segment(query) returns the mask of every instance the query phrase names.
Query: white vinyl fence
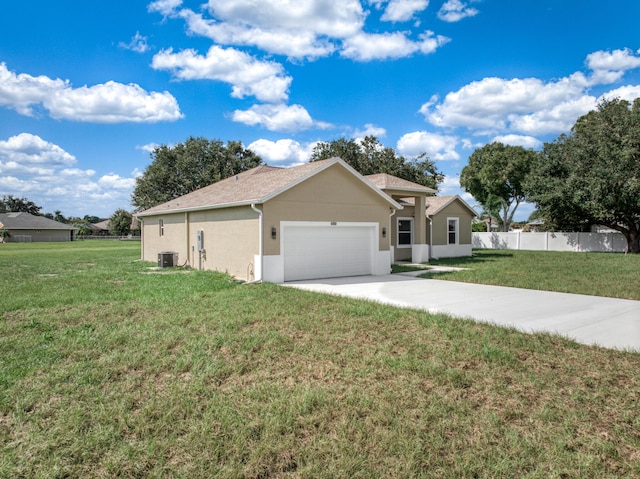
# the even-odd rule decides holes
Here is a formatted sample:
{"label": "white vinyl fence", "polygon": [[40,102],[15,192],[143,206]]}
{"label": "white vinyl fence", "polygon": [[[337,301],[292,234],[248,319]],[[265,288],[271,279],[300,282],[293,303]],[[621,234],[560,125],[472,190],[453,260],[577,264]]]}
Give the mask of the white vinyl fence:
{"label": "white vinyl fence", "polygon": [[472,247],[479,249],[503,249],[549,251],[598,252],[626,252],[627,244],[625,237],[620,233],[572,233],[550,232],[533,233],[521,232],[484,232],[478,233],[474,232],[472,236]]}

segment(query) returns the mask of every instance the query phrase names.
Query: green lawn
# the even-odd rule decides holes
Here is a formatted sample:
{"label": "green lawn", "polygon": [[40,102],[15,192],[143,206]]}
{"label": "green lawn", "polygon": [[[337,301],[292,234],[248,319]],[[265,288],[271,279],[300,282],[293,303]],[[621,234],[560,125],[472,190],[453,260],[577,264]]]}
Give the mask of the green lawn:
{"label": "green lawn", "polygon": [[0,478],[206,477],[235,478],[357,478],[400,477],[601,478],[640,477],[640,354],[589,347],[548,335],[528,335],[483,324],[270,285],[238,285],[222,274],[175,269],[155,271],[139,260],[139,242],[82,242],[62,244],[0,244]]}
{"label": "green lawn", "polygon": [[442,273],[437,275],[427,274],[422,277],[444,279],[456,281],[543,290],[640,300],[640,255],[632,255],[600,253],[548,252],[503,250],[474,250],[472,258],[453,258],[429,261],[431,265],[459,266],[468,270],[451,273]]}

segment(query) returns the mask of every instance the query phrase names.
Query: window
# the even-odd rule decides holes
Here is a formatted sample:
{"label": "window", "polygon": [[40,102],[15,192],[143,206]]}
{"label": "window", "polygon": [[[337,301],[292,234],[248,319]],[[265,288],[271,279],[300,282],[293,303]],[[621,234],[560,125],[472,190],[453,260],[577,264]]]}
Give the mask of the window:
{"label": "window", "polygon": [[397,247],[401,248],[404,247],[410,247],[413,242],[413,219],[405,218],[399,218],[397,224]]}
{"label": "window", "polygon": [[459,222],[459,218],[448,218],[447,221],[448,229],[447,233],[448,237],[448,244],[452,245],[458,244],[458,235],[459,227],[458,229]]}
{"label": "window", "polygon": [[163,219],[159,219],[159,236],[164,236],[164,226]]}

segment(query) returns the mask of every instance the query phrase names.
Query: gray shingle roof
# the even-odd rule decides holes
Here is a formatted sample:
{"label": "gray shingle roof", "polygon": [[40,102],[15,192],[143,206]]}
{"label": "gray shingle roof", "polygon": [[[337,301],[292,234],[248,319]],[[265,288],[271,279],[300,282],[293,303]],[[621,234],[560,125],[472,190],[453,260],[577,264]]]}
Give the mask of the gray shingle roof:
{"label": "gray shingle roof", "polygon": [[[477,216],[477,214],[460,196],[456,195],[451,195],[447,196],[432,196],[427,198],[427,205],[426,212],[427,216],[431,216],[437,213],[445,207],[457,199],[464,206],[475,216]],[[410,198],[403,198],[402,201],[408,204],[413,205],[415,204],[414,198],[408,197]]]}
{"label": "gray shingle roof", "polygon": [[73,226],[49,219],[43,216],[37,216],[22,212],[12,212],[8,213],[0,213],[0,222],[3,228],[10,230],[28,229],[45,230],[71,230],[75,229]]}
{"label": "gray shingle roof", "polygon": [[365,176],[366,179],[382,190],[388,189],[389,190],[398,190],[410,192],[431,193],[435,193],[437,191],[414,182],[408,181],[386,173],[380,173]]}
{"label": "gray shingle roof", "polygon": [[[337,157],[287,168],[267,166],[259,166],[190,193],[140,212],[136,216],[142,217],[165,213],[187,211],[262,203],[297,184],[309,177],[334,164],[339,163],[348,170],[362,178],[358,173]],[[394,202],[374,186],[365,181],[370,186],[388,200]]]}

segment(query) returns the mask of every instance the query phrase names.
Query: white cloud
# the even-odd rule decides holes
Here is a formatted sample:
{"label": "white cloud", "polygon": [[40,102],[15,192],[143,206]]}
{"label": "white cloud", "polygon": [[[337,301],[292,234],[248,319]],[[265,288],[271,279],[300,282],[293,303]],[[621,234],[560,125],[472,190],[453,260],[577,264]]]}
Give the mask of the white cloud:
{"label": "white cloud", "polygon": [[610,91],[600,96],[598,103],[606,99],[610,100],[618,98],[632,102],[636,99],[640,97],[640,85],[626,85]]}
{"label": "white cloud", "polygon": [[297,131],[309,129],[313,127],[322,128],[328,128],[330,125],[320,122],[314,121],[305,108],[299,105],[269,104],[255,105],[248,110],[236,110],[232,115],[233,121],[250,125],[258,125],[272,131]]}
{"label": "white cloud", "polygon": [[470,129],[490,132],[508,129],[529,133],[548,133],[564,131],[566,124],[572,125],[576,118],[575,113],[583,114],[590,110],[590,101],[584,102],[585,81],[581,73],[558,81],[547,83],[535,78],[506,80],[498,78],[488,78],[468,84],[457,91],[449,93],[440,104],[435,97],[422,106],[421,111],[429,122],[440,127],[465,127]]}
{"label": "white cloud", "polygon": [[254,96],[259,100],[269,102],[278,102],[288,99],[288,91],[292,78],[284,75],[284,68],[278,63],[260,61],[245,53],[232,48],[225,49],[215,45],[209,49],[206,56],[199,55],[193,50],[184,50],[174,54],[171,49],[162,51],[154,56],[152,63],[154,69],[171,71],[176,78],[185,80],[206,79],[222,81],[232,85],[232,96],[236,98],[243,98],[247,96]]}
{"label": "white cloud", "polygon": [[66,177],[70,177],[83,178],[90,177],[95,175],[95,170],[84,170],[77,168],[66,168],[61,170],[56,174]]}
{"label": "white cloud", "polygon": [[615,50],[611,52],[605,51],[598,51],[587,55],[586,62],[587,67],[594,72],[591,79],[593,84],[606,84],[613,83],[619,80],[624,74],[628,70],[640,68],[640,56],[634,54],[630,48]]}
{"label": "white cloud", "polygon": [[156,148],[161,145],[154,143],[150,143],[148,144],[142,145],[138,145],[137,144],[136,149],[148,152],[149,153],[153,153]]}
{"label": "white cloud", "polygon": [[442,101],[436,95],[422,105],[420,111],[428,122],[437,127],[454,129],[461,127],[482,134],[508,134],[515,133],[529,135],[557,134],[569,131],[576,119],[594,109],[600,99],[619,97],[630,100],[640,95],[640,85],[629,85],[606,92],[598,99],[590,94],[591,87],[620,80],[625,71],[640,68],[640,58],[627,49],[610,52],[599,51],[588,55],[586,63],[593,70],[589,76],[579,71],[558,80],[546,82],[538,78],[506,79],[492,77],[472,82],[453,92],[448,93]]}
{"label": "white cloud", "polygon": [[376,34],[360,33],[344,40],[343,43],[344,48],[341,52],[342,56],[358,61],[365,61],[395,59],[410,56],[418,52],[425,54],[433,53],[436,49],[450,41],[447,37],[436,35],[432,31],[427,31],[419,36],[420,41],[413,41],[407,37],[406,33],[400,32]]}
{"label": "white cloud", "polygon": [[[187,8],[181,8],[182,2],[163,0],[150,4],[149,10],[161,13],[166,17],[182,19],[187,25],[189,33],[212,39],[216,44],[255,47],[269,54],[285,55],[294,59],[317,59],[339,51],[342,56],[360,61],[395,58],[421,53],[428,54],[449,40],[429,32],[419,35],[417,41],[411,39],[413,32],[390,31],[372,34],[364,31],[365,21],[369,13],[364,11],[359,0],[309,0],[302,2],[294,2],[278,0],[227,0],[223,2],[211,0],[207,4],[209,17]],[[381,20],[404,21],[412,19],[416,13],[427,8],[428,0],[390,0]],[[368,47],[367,40],[374,42],[384,51],[377,55]],[[382,2],[374,2],[379,7]]]}
{"label": "white cloud", "polygon": [[399,140],[397,144],[397,149],[403,156],[414,157],[422,153],[426,153],[429,158],[433,160],[443,161],[452,160],[459,160],[460,156],[455,149],[458,143],[457,137],[443,135],[424,131],[417,131],[403,135]]}
{"label": "white cloud", "polygon": [[253,151],[264,159],[268,163],[278,163],[290,166],[301,164],[308,162],[310,158],[316,142],[309,143],[303,145],[296,141],[291,139],[282,139],[275,141],[263,139],[259,139],[248,145],[247,148]]}
{"label": "white cloud", "polygon": [[201,35],[212,39],[221,44],[243,46],[255,46],[269,53],[283,55],[292,58],[304,58],[313,59],[330,55],[336,50],[336,44],[323,37],[317,37],[313,31],[292,31],[267,29],[241,24],[236,24],[213,22],[208,22],[199,16],[201,20],[190,22],[191,30]]}
{"label": "white cloud", "polygon": [[577,118],[596,108],[597,102],[595,98],[589,95],[585,95],[572,100],[559,103],[531,114],[521,115],[511,115],[509,118],[511,130],[536,135],[567,132],[571,129]]}
{"label": "white cloud", "polygon": [[509,134],[507,135],[500,135],[493,138],[491,142],[499,142],[507,145],[516,146],[521,146],[525,148],[536,149],[541,147],[543,143],[536,138],[531,136]]}
{"label": "white cloud", "polygon": [[174,121],[182,117],[177,101],[169,92],[147,92],[136,84],[123,84],[111,81],[89,87],[73,88],[68,80],[52,79],[45,76],[34,77],[27,74],[19,74],[9,71],[5,63],[0,63],[0,105],[14,109],[22,115],[36,116],[41,108],[47,110],[51,118],[98,123],[144,122]]}
{"label": "white cloud", "polygon": [[148,51],[149,47],[147,43],[147,37],[143,36],[137,31],[129,43],[120,42],[119,46],[122,48],[133,51],[139,53],[144,53]]}
{"label": "white cloud", "polygon": [[377,138],[382,138],[386,136],[387,132],[385,128],[374,125],[375,124],[365,124],[365,125],[363,130],[357,129],[353,134],[353,138],[363,138],[367,136],[373,136]]}
{"label": "white cloud", "polygon": [[104,175],[96,181],[92,179],[96,174],[95,170],[78,168],[76,158],[59,146],[30,133],[23,133],[0,141],[0,189],[3,193],[20,197],[25,197],[43,207],[43,212],[50,212],[59,209],[67,216],[82,216],[89,214],[106,217],[110,215],[119,207],[130,208],[129,200],[135,181],[133,173],[131,178],[124,178],[114,173]]}
{"label": "white cloud", "polygon": [[27,133],[22,133],[5,140],[0,140],[0,165],[7,162],[17,163],[26,166],[38,166],[45,165],[49,167],[69,166],[75,164],[76,160],[74,156],[65,151],[59,146],[46,141],[38,136]]}
{"label": "white cloud", "polygon": [[439,195],[459,194],[461,190],[460,179],[459,175],[446,175],[443,180],[439,187]]}
{"label": "white cloud", "polygon": [[338,1],[324,0],[309,0],[296,2],[277,0],[260,0],[258,9],[256,0],[227,0],[223,2],[215,0],[209,0],[208,7],[212,15],[225,22],[244,24],[269,29],[296,31],[311,31],[318,35],[336,38],[342,38],[352,35],[362,28],[366,17],[359,0],[342,0]]}
{"label": "white cloud", "polygon": [[157,12],[165,16],[169,16],[175,13],[176,9],[182,4],[182,0],[157,0],[148,5],[148,12]]}
{"label": "white cloud", "polygon": [[111,174],[103,175],[97,182],[102,188],[109,189],[121,190],[132,191],[135,185],[135,178],[125,178],[113,173],[109,173]]}
{"label": "white cloud", "polygon": [[442,6],[438,12],[438,18],[447,22],[456,22],[461,20],[464,18],[475,16],[479,13],[477,9],[469,6],[469,2],[464,2],[460,0],[447,0]]}
{"label": "white cloud", "polygon": [[429,0],[390,0],[381,18],[383,21],[404,22],[412,19],[416,13],[425,10],[429,4]]}

